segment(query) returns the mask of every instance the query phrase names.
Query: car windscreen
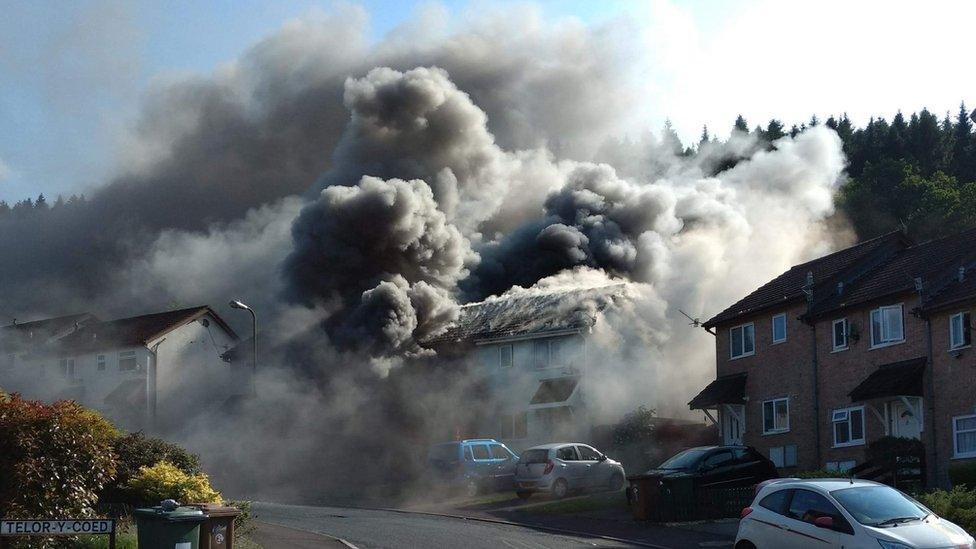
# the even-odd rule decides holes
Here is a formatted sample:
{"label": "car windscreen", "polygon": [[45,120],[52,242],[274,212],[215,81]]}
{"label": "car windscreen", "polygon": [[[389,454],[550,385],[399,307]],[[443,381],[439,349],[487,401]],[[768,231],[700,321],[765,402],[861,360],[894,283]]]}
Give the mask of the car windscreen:
{"label": "car windscreen", "polygon": [[526,464],[537,463],[546,463],[548,460],[548,450],[542,449],[535,449],[531,450],[528,450],[522,453],[519,461]]}
{"label": "car windscreen", "polygon": [[428,460],[433,461],[448,463],[459,461],[458,443],[447,443],[445,444],[438,444],[431,447],[428,454]]}
{"label": "car windscreen", "polygon": [[877,526],[907,522],[924,518],[930,512],[916,502],[895,489],[885,486],[860,486],[835,490],[829,492],[859,523],[870,526]]}
{"label": "car windscreen", "polygon": [[683,470],[689,470],[695,468],[701,459],[708,451],[707,449],[689,449],[679,453],[662,463],[658,468],[660,469]]}

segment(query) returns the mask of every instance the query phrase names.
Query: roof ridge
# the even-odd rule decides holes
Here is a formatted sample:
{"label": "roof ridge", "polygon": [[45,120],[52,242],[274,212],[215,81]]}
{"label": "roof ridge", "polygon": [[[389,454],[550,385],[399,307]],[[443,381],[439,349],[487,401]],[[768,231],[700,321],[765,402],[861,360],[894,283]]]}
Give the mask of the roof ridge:
{"label": "roof ridge", "polygon": [[917,244],[900,230],[895,230],[873,238],[859,242],[855,244],[830,253],[793,266],[789,270],[797,269],[801,267],[816,263],[835,256],[842,253],[857,249],[878,241],[900,235],[911,244],[907,247],[915,247]]}

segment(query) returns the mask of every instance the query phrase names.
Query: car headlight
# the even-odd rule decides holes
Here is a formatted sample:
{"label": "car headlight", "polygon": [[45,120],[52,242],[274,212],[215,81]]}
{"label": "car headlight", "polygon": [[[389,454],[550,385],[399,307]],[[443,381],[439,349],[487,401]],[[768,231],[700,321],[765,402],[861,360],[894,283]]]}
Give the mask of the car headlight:
{"label": "car headlight", "polygon": [[884,549],[914,549],[913,547],[902,543],[878,539],[880,546]]}

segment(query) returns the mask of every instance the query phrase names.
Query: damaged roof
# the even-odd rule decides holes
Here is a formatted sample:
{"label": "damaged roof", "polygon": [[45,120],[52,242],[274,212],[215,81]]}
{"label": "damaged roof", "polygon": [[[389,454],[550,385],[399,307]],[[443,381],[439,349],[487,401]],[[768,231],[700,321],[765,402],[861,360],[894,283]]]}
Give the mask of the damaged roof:
{"label": "damaged roof", "polygon": [[103,349],[109,346],[118,347],[146,345],[151,341],[160,337],[173,330],[209,314],[223,329],[236,340],[238,335],[208,306],[195,307],[88,324],[59,340],[58,345],[62,352],[82,352]]}
{"label": "damaged roof", "polygon": [[814,293],[819,288],[835,286],[838,280],[858,266],[879,261],[892,254],[911,245],[911,241],[900,232],[895,231],[793,267],[767,283],[705,322],[704,326],[708,328],[772,307],[795,301],[804,297],[803,289],[807,283],[807,274],[812,272],[814,283]]}
{"label": "damaged roof", "polygon": [[509,296],[493,297],[481,302],[462,306],[458,318],[444,333],[425,340],[425,345],[455,341],[473,341],[586,329],[595,323],[596,315],[614,300],[624,298],[625,284],[601,287],[544,292],[532,290]]}
{"label": "damaged roof", "polygon": [[6,351],[11,352],[23,350],[45,344],[52,338],[65,334],[82,326],[99,321],[95,316],[89,313],[81,313],[25,322],[15,322],[9,325],[0,327],[0,347]]}

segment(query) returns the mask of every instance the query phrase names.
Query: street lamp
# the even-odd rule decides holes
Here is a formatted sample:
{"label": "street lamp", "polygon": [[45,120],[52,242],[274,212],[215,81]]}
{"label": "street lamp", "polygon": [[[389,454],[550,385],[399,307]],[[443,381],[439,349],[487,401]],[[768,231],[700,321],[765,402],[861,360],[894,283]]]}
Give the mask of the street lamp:
{"label": "street lamp", "polygon": [[231,308],[246,310],[251,314],[252,318],[252,378],[251,383],[252,395],[256,395],[256,385],[257,353],[257,330],[256,315],[254,310],[239,300],[234,300],[229,303]]}

